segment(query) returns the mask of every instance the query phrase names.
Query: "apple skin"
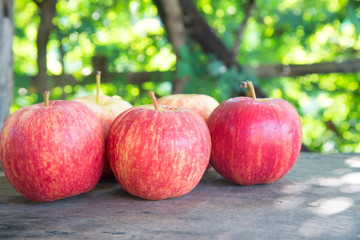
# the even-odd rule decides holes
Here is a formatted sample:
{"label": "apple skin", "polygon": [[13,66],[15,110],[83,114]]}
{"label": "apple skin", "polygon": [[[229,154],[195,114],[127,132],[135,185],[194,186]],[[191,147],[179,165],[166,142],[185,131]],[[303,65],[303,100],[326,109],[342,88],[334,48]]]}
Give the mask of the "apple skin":
{"label": "apple skin", "polygon": [[150,106],[143,106],[129,109],[119,115],[114,121],[110,129],[107,139],[107,154],[111,168],[117,180],[123,189],[132,195],[145,199],[152,200],[159,200],[177,197],[184,195],[191,191],[200,181],[205,171],[208,164],[211,150],[211,143],[209,131],[205,122],[200,115],[193,111],[188,109],[176,109],[166,106],[160,106],[160,110],[155,110]]}
{"label": "apple skin", "polygon": [[192,110],[196,112],[201,115],[202,119],[203,118],[206,122],[211,113],[219,104],[215,99],[210,96],[201,94],[172,94],[162,97],[157,100],[159,104],[166,105],[179,108],[187,108]]}
{"label": "apple skin", "polygon": [[18,110],[9,116],[4,125],[0,134],[0,161],[4,172],[9,182],[21,195],[30,200],[44,202],[48,202],[80,194],[89,191],[95,187],[99,180],[104,166],[104,140],[100,122],[92,111],[82,104],[74,101],[55,100],[49,102],[49,107],[44,107],[44,103],[32,105]]}
{"label": "apple skin", "polygon": [[[219,104],[215,99],[210,96],[202,94],[171,94],[158,99],[158,103],[161,104],[179,108],[187,108],[192,110],[196,112],[202,116],[206,123],[211,113]],[[209,163],[207,167],[207,169],[208,169],[212,168],[211,163]]]}
{"label": "apple skin", "polygon": [[[96,95],[88,95],[90,96],[80,97],[72,100],[80,102],[84,104],[93,111],[100,121],[101,123],[104,135],[104,140],[106,139],[108,132],[113,121],[121,112],[132,107],[132,105],[126,101],[120,99],[116,99],[105,95],[100,95],[98,105],[96,102]],[[104,170],[101,177],[105,178],[112,177],[113,175],[108,162],[107,158],[105,158],[105,163]]]}
{"label": "apple skin", "polygon": [[212,152],[211,163],[217,172],[227,179],[234,183],[242,185],[250,185],[276,182],[286,174],[295,163],[301,149],[302,135],[302,128],[300,119],[298,114],[294,107],[286,101],[281,99],[260,99],[256,100],[248,97],[236,97],[228,100],[220,104],[212,113],[207,121],[212,140]]}

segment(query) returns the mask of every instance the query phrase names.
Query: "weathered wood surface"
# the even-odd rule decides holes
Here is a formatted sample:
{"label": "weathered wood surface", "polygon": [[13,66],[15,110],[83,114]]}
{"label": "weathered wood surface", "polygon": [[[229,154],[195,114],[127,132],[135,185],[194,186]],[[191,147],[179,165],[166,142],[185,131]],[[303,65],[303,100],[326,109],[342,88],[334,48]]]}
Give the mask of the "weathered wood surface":
{"label": "weathered wood surface", "polygon": [[306,153],[301,153],[300,157],[290,173],[276,183],[272,184],[243,187],[235,185],[222,178],[213,170],[206,172],[201,182],[191,193],[179,198],[160,201],[148,201],[130,196],[113,180],[101,181],[96,188],[88,193],[51,203],[42,203],[30,202],[19,195],[10,185],[1,171],[0,174],[0,239],[12,238],[17,239],[139,239],[281,239],[360,239],[360,155],[347,155],[343,154],[325,155]]}

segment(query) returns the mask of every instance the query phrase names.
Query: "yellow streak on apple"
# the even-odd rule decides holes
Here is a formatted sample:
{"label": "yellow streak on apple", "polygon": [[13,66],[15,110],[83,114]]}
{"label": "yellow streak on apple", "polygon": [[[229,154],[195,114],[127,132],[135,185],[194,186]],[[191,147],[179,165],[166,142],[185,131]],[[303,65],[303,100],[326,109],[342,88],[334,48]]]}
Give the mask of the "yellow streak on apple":
{"label": "yellow streak on apple", "polygon": [[[185,167],[185,162],[186,156],[184,150],[175,149],[174,143],[172,143],[171,150],[169,151],[173,151],[176,150],[181,152],[176,156],[180,156],[175,160],[181,164],[178,165],[174,164],[173,167],[174,168],[178,169],[177,170],[181,169]],[[163,109],[159,109],[159,105],[156,99],[155,95],[153,91],[149,91],[149,97],[150,97],[156,111],[162,110]],[[180,173],[182,171],[172,171],[174,172],[178,172],[178,174],[171,177],[174,179],[177,178],[180,180],[176,182],[182,182],[180,181],[183,177]],[[180,125],[180,120],[176,119],[177,123],[173,125],[177,126]],[[157,146],[160,140],[159,136],[157,136],[156,139],[157,145],[156,143]],[[160,177],[160,171],[158,171],[156,177],[158,180]],[[187,180],[191,182],[190,178],[191,179],[195,177],[193,176],[189,176]],[[155,191],[157,189],[151,189],[151,191]],[[156,153],[158,156],[158,152],[156,149]],[[179,185],[176,187],[180,187],[180,183]],[[154,188],[154,186],[150,187],[153,188]],[[155,158],[158,159],[158,157]]]}

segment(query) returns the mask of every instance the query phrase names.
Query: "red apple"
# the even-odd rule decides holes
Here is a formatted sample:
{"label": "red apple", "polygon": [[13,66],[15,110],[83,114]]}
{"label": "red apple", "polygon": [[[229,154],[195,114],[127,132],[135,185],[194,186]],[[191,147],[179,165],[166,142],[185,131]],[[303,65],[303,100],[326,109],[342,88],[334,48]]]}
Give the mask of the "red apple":
{"label": "red apple", "polygon": [[89,191],[99,182],[104,165],[104,140],[100,122],[92,111],[79,102],[58,100],[48,101],[49,94],[44,93],[45,103],[36,104],[18,110],[9,116],[4,125],[0,134],[0,161],[4,172],[11,185],[24,197],[34,201],[48,202],[72,196]]}
{"label": "red apple", "polygon": [[213,112],[210,116],[207,123],[210,131],[212,142],[212,154],[211,163],[217,172],[230,181],[242,185],[249,185],[275,182],[285,175],[295,163],[300,151],[302,139],[302,128],[300,119],[298,114],[294,107],[287,101],[280,99],[256,99],[254,91],[251,82],[245,82],[251,89],[253,94],[253,98],[245,97],[239,97],[230,99],[220,104]]}
{"label": "red apple", "polygon": [[[196,112],[201,115],[201,116],[207,123],[208,118],[213,110],[220,104],[215,100],[215,99],[210,96],[201,94],[171,94],[173,95],[168,95],[158,99],[158,103],[164,105],[166,105],[179,108],[187,108],[192,110]],[[208,170],[212,167],[210,163],[209,163],[207,167]]]}
{"label": "red apple", "polygon": [[[91,95],[74,99],[72,100],[80,102],[84,104],[93,111],[100,121],[101,123],[104,135],[104,139],[106,139],[107,134],[114,119],[123,111],[132,107],[132,105],[126,101],[119,99],[114,98],[104,95],[100,95],[100,72],[98,72],[96,76],[97,88],[97,95]],[[105,165],[102,177],[109,177],[113,176],[107,159],[105,159]]]}
{"label": "red apple", "polygon": [[120,114],[114,121],[109,131],[107,139],[107,154],[111,168],[117,180],[125,191],[131,194],[138,197],[150,200],[158,200],[177,197],[181,196],[191,191],[198,183],[202,177],[209,162],[211,147],[210,135],[205,122],[200,115],[193,111],[188,109],[179,109],[167,106],[157,105],[154,95],[152,98],[154,105],[153,107],[145,106],[132,108]]}
{"label": "red apple", "polygon": [[206,122],[211,113],[219,104],[215,99],[207,95],[199,94],[173,94],[171,95],[165,96],[159,99],[158,98],[158,103],[164,105],[166,105],[178,108],[187,108],[192,110],[196,112],[201,115],[202,119],[203,118]]}

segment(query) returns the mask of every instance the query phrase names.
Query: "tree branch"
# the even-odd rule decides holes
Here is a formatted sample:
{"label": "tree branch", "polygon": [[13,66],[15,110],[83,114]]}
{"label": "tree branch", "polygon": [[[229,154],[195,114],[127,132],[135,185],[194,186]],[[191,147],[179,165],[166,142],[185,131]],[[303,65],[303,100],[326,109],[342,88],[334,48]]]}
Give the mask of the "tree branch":
{"label": "tree branch", "polygon": [[[179,0],[181,6],[183,11],[184,19],[184,24],[187,30],[188,34],[194,41],[199,43],[205,53],[212,53],[221,61],[226,65],[229,66],[234,64],[233,59],[234,57],[232,52],[228,50],[222,40],[216,35],[214,30],[210,27],[191,1],[187,0]],[[240,68],[240,65],[236,65]]]}
{"label": "tree branch", "polygon": [[[174,74],[173,72],[169,71],[162,72],[158,71],[152,72],[132,72],[116,73],[102,72],[101,81],[103,83],[109,83],[113,82],[115,78],[120,79],[126,79],[126,83],[130,84],[139,85],[139,86],[143,83],[149,81],[154,81],[155,78],[157,82],[162,82],[167,81],[170,77],[167,76],[170,74]],[[90,75],[79,81],[72,75],[64,73],[60,75],[50,75],[49,77],[51,80],[49,84],[49,90],[56,86],[65,87],[63,86],[70,85],[74,86],[79,84],[83,85],[90,84],[94,84],[95,75]],[[34,89],[36,82],[34,77],[30,79],[31,83],[28,89]]]}
{"label": "tree branch", "polygon": [[247,25],[249,19],[255,7],[255,0],[249,0],[247,5],[245,9],[245,16],[243,21],[239,28],[236,32],[236,40],[232,50],[234,57],[234,62],[236,62],[236,56],[237,56],[242,42],[243,34],[244,31]]}
{"label": "tree branch", "polygon": [[285,77],[302,76],[308,74],[318,74],[341,73],[352,73],[360,71],[360,59],[353,59],[351,60],[342,61],[326,62],[318,63],[303,65],[284,65],[280,64],[259,66],[255,71],[259,78],[272,77]]}
{"label": "tree branch", "polygon": [[338,137],[342,139],[343,137],[341,133],[337,127],[332,120],[326,120],[328,121],[324,121],[324,123],[327,129],[331,131]]}
{"label": "tree branch", "polygon": [[[215,33],[214,29],[211,28],[191,1],[189,0],[179,0],[181,4],[183,10],[185,27],[186,27],[188,31],[188,35],[196,42],[200,45],[205,53],[213,54],[228,67],[233,66],[241,73],[242,67],[236,60],[233,52],[228,49],[227,48],[224,43]],[[260,87],[255,86],[256,91],[258,96],[262,98],[266,97],[265,93],[259,88]],[[235,92],[231,95],[237,96],[240,94]]]}
{"label": "tree branch", "polygon": [[[342,62],[328,62],[303,65],[273,65],[259,66],[258,68],[250,70],[251,71],[258,72],[258,78],[275,77],[281,77],[286,76],[290,77],[301,76],[308,74],[319,74],[342,73],[355,73],[360,71],[360,59],[353,59]],[[141,72],[107,73],[102,76],[102,82],[112,82],[116,76],[116,78],[124,78],[130,84],[140,85],[145,82],[150,81],[162,82],[174,78],[170,76],[175,73],[172,71],[155,71],[153,72]],[[58,75],[49,76],[54,80],[51,82],[56,82],[57,86],[73,85],[80,84],[94,84],[94,76],[85,77],[81,82],[71,75],[65,74],[56,76]],[[278,69],[288,69],[288,72],[282,72]],[[34,82],[32,79],[32,84],[34,87]],[[327,68],[327,72],[323,70]],[[296,71],[291,69],[296,68]]]}
{"label": "tree branch", "polygon": [[36,7],[41,8],[41,6],[43,2],[38,2],[37,0],[33,0],[33,2],[38,6]]}

